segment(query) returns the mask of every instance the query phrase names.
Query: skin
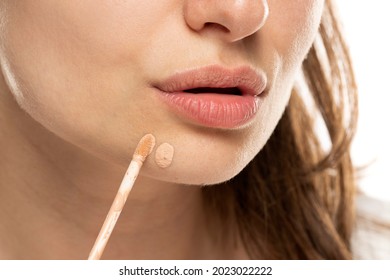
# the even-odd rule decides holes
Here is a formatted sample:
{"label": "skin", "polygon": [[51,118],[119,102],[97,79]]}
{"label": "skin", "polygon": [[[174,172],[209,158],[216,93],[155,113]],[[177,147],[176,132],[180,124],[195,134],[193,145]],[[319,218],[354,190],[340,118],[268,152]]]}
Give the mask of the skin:
{"label": "skin", "polygon": [[[56,1],[48,0],[0,0],[0,155],[0,258],[62,259],[82,259],[87,257],[139,139],[146,133],[154,133],[158,145],[167,141],[176,149],[174,159],[170,168],[162,169],[156,165],[153,154],[145,163],[103,257],[120,259],[205,258],[246,258],[243,248],[232,246],[230,235],[224,242],[215,242],[213,235],[219,231],[206,218],[207,214],[201,206],[200,188],[184,186],[213,184],[225,181],[239,173],[262,148],[277,124],[288,101],[293,84],[302,62],[315,37],[325,0],[260,0],[163,0],[159,1],[113,0]],[[220,65],[228,68],[249,65],[266,73],[268,81],[266,94],[261,110],[247,126],[229,130],[205,128],[181,119],[166,108],[156,96],[152,86],[177,72],[209,65]]]}

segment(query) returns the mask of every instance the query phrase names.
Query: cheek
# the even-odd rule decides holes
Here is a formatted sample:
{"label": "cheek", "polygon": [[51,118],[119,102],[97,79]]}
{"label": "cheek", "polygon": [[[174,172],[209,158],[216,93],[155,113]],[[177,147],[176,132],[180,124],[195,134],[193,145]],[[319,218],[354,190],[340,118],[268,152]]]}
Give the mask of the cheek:
{"label": "cheek", "polygon": [[[158,20],[162,18],[164,4],[146,6],[148,5],[142,1],[124,1],[86,0],[76,4],[75,1],[24,0],[22,5],[18,1],[7,4],[7,24],[3,24],[1,33],[5,36],[2,41],[4,46],[5,54],[15,72],[26,68],[24,73],[16,73],[18,78],[29,84],[34,80],[41,82],[40,85],[59,84],[55,77],[63,77],[62,82],[68,82],[72,78],[79,78],[70,81],[85,80],[95,82],[100,80],[91,81],[93,75],[87,75],[91,70],[96,72],[104,70],[108,71],[129,64],[136,63],[139,51],[145,49],[150,37],[155,32],[159,32],[151,26],[158,26]],[[0,21],[3,17],[3,13],[0,13]]]}
{"label": "cheek", "polygon": [[[77,1],[26,0],[7,2],[7,20],[3,21],[5,13],[0,13],[1,33],[0,63],[6,80],[19,105],[36,120],[55,133],[74,142],[82,140],[75,137],[87,139],[94,133],[96,138],[103,139],[100,134],[108,135],[108,123],[118,123],[119,115],[115,112],[124,112],[122,104],[128,104],[125,93],[131,92],[129,87],[136,87],[142,73],[132,71],[131,67],[137,68],[139,50],[142,50],[147,43],[140,34],[146,34],[145,38],[157,30],[151,28],[155,23],[145,21],[145,18],[157,20],[160,6],[146,8],[146,3],[137,1],[119,1],[91,0]],[[129,10],[137,8],[135,16],[129,16]],[[154,12],[155,18],[149,14]],[[139,38],[135,43],[134,38]],[[107,116],[103,121],[102,116]]]}
{"label": "cheek", "polygon": [[261,61],[263,57],[267,57],[266,62],[273,73],[273,79],[270,83],[270,93],[267,97],[264,113],[266,112],[261,118],[261,120],[273,120],[264,123],[266,130],[266,135],[270,135],[275,127],[287,104],[290,96],[291,90],[296,80],[304,59],[313,43],[318,31],[324,4],[324,0],[294,0],[288,1],[276,0],[270,2],[270,14],[269,19],[257,38],[256,44],[264,49],[257,60]]}
{"label": "cheek", "polygon": [[317,33],[322,13],[324,2],[324,0],[293,0],[291,1],[275,1],[271,7],[276,12],[272,15],[272,10],[268,23],[269,40],[273,43],[273,47],[277,50],[283,63],[283,70],[286,72],[294,71],[301,66],[301,64],[304,58],[312,44]]}
{"label": "cheek", "polygon": [[[100,108],[112,102],[112,93],[116,93],[117,103],[123,103],[123,92],[128,92],[136,81],[141,81],[144,73],[141,57],[154,35],[160,32],[157,27],[166,19],[166,14],[173,10],[168,1],[163,0],[153,5],[147,1],[128,0],[124,1],[84,0],[76,4],[75,1],[24,0],[23,4],[11,1],[7,6],[8,23],[3,26],[4,36],[2,52],[2,65],[5,70],[8,82],[20,105],[38,119],[54,112],[43,112],[52,108],[59,114],[65,109],[71,111],[67,115],[74,116],[81,114],[90,108]],[[105,93],[98,96],[97,92]],[[97,103],[92,106],[91,101]],[[47,104],[51,106],[41,106]],[[38,111],[39,106],[42,111]]]}

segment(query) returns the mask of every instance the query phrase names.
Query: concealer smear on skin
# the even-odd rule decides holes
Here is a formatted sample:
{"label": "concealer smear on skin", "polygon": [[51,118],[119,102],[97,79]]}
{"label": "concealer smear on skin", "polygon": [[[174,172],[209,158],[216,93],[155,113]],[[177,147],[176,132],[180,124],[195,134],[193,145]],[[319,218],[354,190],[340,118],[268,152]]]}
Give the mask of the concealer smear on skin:
{"label": "concealer smear on skin", "polygon": [[156,149],[155,156],[155,161],[157,165],[161,168],[166,168],[170,166],[172,162],[174,154],[174,147],[168,143],[163,143]]}

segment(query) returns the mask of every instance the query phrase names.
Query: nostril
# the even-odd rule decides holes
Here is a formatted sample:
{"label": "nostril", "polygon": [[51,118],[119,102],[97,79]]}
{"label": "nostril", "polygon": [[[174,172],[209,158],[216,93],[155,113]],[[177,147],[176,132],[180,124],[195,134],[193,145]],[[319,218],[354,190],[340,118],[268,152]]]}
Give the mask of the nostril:
{"label": "nostril", "polygon": [[204,25],[204,29],[210,29],[214,30],[221,31],[224,33],[230,33],[230,30],[224,26],[220,24],[212,22],[206,22]]}

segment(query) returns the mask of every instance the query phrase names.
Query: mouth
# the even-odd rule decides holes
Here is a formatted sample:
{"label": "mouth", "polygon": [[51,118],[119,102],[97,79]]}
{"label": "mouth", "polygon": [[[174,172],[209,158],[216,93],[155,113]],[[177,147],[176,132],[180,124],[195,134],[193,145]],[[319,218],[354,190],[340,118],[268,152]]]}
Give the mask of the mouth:
{"label": "mouth", "polygon": [[200,87],[196,88],[193,88],[184,90],[182,91],[186,93],[201,94],[207,94],[211,93],[220,94],[226,94],[230,95],[241,96],[243,95],[242,90],[241,90],[237,87],[220,88],[204,87]]}
{"label": "mouth", "polygon": [[189,121],[198,125],[216,128],[224,128],[226,129],[237,128],[249,123],[254,117],[258,111],[261,101],[260,96],[265,91],[266,85],[266,78],[264,74],[257,72],[249,67],[244,67],[228,69],[217,66],[210,66],[176,74],[163,81],[154,86],[160,94],[158,95],[171,111],[184,121]]}
{"label": "mouth", "polygon": [[248,67],[243,67],[231,69],[228,69],[217,66],[206,67],[178,73],[161,82],[156,84],[155,87],[164,92],[169,93],[178,93],[182,92],[195,94],[210,93],[246,96],[244,95],[258,96],[265,90],[267,82],[265,74]]}

